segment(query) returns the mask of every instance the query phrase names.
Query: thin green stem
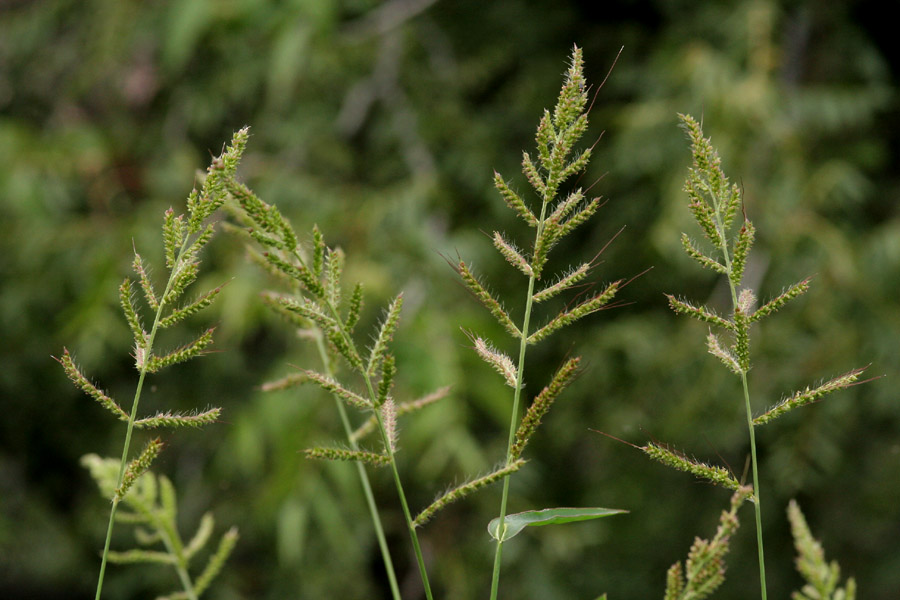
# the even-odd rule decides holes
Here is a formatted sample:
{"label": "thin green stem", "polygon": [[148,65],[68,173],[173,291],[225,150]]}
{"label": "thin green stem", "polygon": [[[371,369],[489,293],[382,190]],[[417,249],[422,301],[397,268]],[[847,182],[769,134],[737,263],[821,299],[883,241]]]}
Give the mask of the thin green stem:
{"label": "thin green stem", "polygon": [[[186,237],[180,249],[164,291],[160,298],[152,328],[144,348],[139,351],[143,356],[141,363],[138,381],[129,417],[117,481],[117,490],[121,487],[128,461],[128,457],[134,425],[144,382],[147,372],[147,366],[164,307],[166,305],[163,299],[167,296],[175,279],[177,268],[183,258],[185,250],[188,246],[188,241]],[[105,574],[115,517],[119,502],[118,495],[114,495],[111,508],[96,592],[94,600],[100,600]]]}
{"label": "thin green stem", "polygon": [[[384,446],[388,455],[394,480],[416,557],[427,600],[433,600],[433,597],[427,572],[419,541],[399,474],[394,454],[380,412],[377,408],[377,396],[370,376],[365,369],[360,369],[362,374]],[[319,299],[325,303],[338,325],[341,334],[345,340],[356,353],[355,344],[346,328],[337,307],[325,296]],[[293,249],[292,253],[298,261],[304,262],[299,252]]]}
{"label": "thin green stem", "polygon": [[[119,475],[116,485],[116,489],[122,487],[122,482],[125,477],[125,469],[128,464],[128,451],[131,446],[131,435],[134,430],[134,422],[137,415],[137,410],[141,400],[141,392],[144,388],[144,380],[147,375],[147,366],[162,316],[162,312],[166,305],[164,299],[172,288],[178,268],[188,247],[189,238],[186,237],[180,248],[174,265],[169,274],[169,279],[166,283],[166,288],[160,296],[153,323],[145,347],[138,351],[143,354],[140,373],[134,393],[134,400],[131,404],[131,411],[128,416],[128,427],[125,433],[125,443],[122,448],[122,459],[119,465]],[[112,503],[112,507],[109,512],[109,523],[106,529],[106,541],[103,546],[103,557],[100,562],[100,575],[97,581],[97,592],[94,598],[100,600],[100,593],[103,589],[103,579],[106,573],[106,565],[109,554],[109,545],[112,538],[113,525],[119,505],[118,495],[114,495]]]}
{"label": "thin green stem", "polygon": [[[401,600],[400,592],[392,560],[369,479],[363,463],[356,462],[356,467],[364,493],[380,550],[387,574],[392,595],[395,600]],[[355,451],[359,449],[358,444],[352,435],[353,431],[344,404],[339,398],[335,398],[337,409],[351,448]],[[317,331],[316,343],[319,354],[324,366],[326,375],[334,377],[334,370],[326,349],[321,331]]]}
{"label": "thin green stem", "polygon": [[751,452],[751,459],[753,475],[755,516],[758,547],[758,555],[761,590],[761,596],[762,600],[767,600],[767,592],[764,557],[764,548],[762,530],[761,503],[760,498],[755,436],[755,430],[752,419],[752,413],[747,379],[746,373],[742,373],[742,379],[748,428],[750,440]]}
{"label": "thin green stem", "polygon": [[[762,531],[761,503],[755,435],[747,376],[746,371],[742,370],[741,375],[745,406],[751,450],[751,461],[753,476],[754,502],[757,539],[761,594],[762,600],[767,600],[767,589],[764,558],[764,547]],[[738,295],[736,286],[731,277],[732,265],[726,240],[724,224],[721,217],[721,208],[715,194],[711,194],[718,231],[720,232],[721,248],[723,255],[734,309],[738,307]]]}
{"label": "thin green stem", "polygon": [[[512,450],[519,419],[519,407],[523,385],[527,344],[536,278],[533,274],[529,279],[525,310],[521,332],[517,376],[510,421],[506,459],[506,466],[510,465],[512,461]],[[492,576],[490,599],[496,600],[499,588],[499,579],[502,560],[503,534],[505,526],[509,488],[509,474],[503,477],[503,486],[499,518],[500,520],[498,530],[500,539],[497,540]],[[543,230],[544,221],[549,200],[545,199],[542,206],[535,239],[536,246]]]}

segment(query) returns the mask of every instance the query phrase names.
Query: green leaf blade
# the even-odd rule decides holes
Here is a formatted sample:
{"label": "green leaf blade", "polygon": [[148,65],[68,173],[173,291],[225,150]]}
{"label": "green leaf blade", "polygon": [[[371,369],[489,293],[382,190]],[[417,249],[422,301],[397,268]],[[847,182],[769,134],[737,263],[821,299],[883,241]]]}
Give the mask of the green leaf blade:
{"label": "green leaf blade", "polygon": [[495,540],[503,541],[508,540],[522,531],[525,527],[567,523],[580,521],[591,520],[629,512],[621,509],[610,509],[598,507],[576,508],[563,507],[528,511],[507,515],[504,520],[505,531],[501,540],[498,531],[500,524],[500,518],[493,519],[488,525],[488,531]]}

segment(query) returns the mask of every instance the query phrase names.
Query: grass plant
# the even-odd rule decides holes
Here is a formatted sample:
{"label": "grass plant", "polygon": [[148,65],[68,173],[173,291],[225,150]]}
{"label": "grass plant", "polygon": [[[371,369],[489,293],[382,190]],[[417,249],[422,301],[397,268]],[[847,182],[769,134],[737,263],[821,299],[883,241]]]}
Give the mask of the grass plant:
{"label": "grass plant", "polygon": [[[226,182],[233,178],[247,141],[248,129],[236,132],[228,148],[210,164],[200,190],[194,189],[187,198],[188,213],[176,216],[172,208],[166,211],[163,224],[164,256],[169,275],[162,292],[158,292],[151,278],[149,266],[135,250],[132,266],[137,278],[137,284],[127,277],[119,288],[120,303],[134,340],[133,354],[138,377],[131,408],[127,412],[120,404],[90,381],[79,369],[66,348],[58,359],[70,380],[126,425],[122,454],[114,481],[102,476],[101,489],[112,501],[95,596],[96,600],[101,598],[107,563],[110,559],[110,545],[120,503],[128,499],[138,512],[138,517],[131,516],[126,519],[136,523],[144,519],[163,529],[174,520],[174,501],[164,500],[165,518],[153,508],[155,494],[150,493],[151,481],[157,481],[146,473],[164,445],[159,437],[150,440],[138,456],[129,460],[134,429],[200,427],[216,422],[222,410],[215,407],[189,413],[160,411],[151,416],[138,418],[138,410],[146,377],[172,365],[200,356],[212,342],[213,328],[207,329],[191,341],[169,352],[159,353],[155,346],[158,332],[173,326],[208,307],[222,291],[220,286],[178,306],[178,302],[198,276],[200,263],[199,254],[214,236],[215,224],[211,218],[227,199]],[[167,550],[183,584],[185,597],[195,600],[199,595],[197,582],[192,583],[186,572],[186,558],[173,526],[162,539],[166,540]],[[149,332],[144,328],[141,309],[136,302],[136,285],[141,288],[146,306],[153,318]],[[137,481],[143,481],[142,493],[129,499],[129,492]],[[164,482],[161,487],[167,491],[172,487]],[[233,541],[220,559],[226,558]],[[96,465],[96,460],[90,459],[89,464]],[[112,555],[120,558],[134,555]]]}
{"label": "grass plant", "polygon": [[[320,363],[261,386],[267,391],[314,385],[332,397],[345,435],[342,441],[305,450],[307,458],[355,463],[393,600],[401,600],[399,580],[367,467],[390,471],[421,583],[421,593],[429,600],[435,597],[419,537],[422,527],[442,509],[494,483],[502,483],[498,515],[486,525],[495,547],[490,580],[490,600],[498,599],[504,544],[526,528],[595,519],[626,511],[595,507],[554,507],[510,513],[510,477],[525,465],[524,452],[555,401],[580,373],[581,358],[569,357],[523,411],[528,349],[571,324],[614,305],[624,280],[596,286],[587,283],[599,257],[578,262],[562,273],[548,273],[548,257],[556,245],[592,217],[602,203],[576,184],[569,190],[566,181],[585,173],[592,148],[576,149],[588,126],[588,92],[581,49],[575,46],[555,108],[544,111],[536,131],[537,153],[523,153],[522,173],[539,198],[532,206],[496,171],[493,182],[503,201],[534,232],[527,251],[519,248],[506,233],[492,232],[493,246],[523,278],[521,304],[511,313],[464,259],[453,265],[466,287],[510,336],[515,360],[483,335],[467,332],[475,353],[513,389],[505,454],[493,469],[448,489],[416,514],[411,509],[398,463],[400,418],[448,396],[449,387],[409,400],[394,397],[398,366],[391,347],[404,304],[401,292],[386,306],[373,333],[367,339],[356,331],[365,307],[363,287],[344,283],[345,254],[339,247],[329,246],[317,225],[301,236],[288,219],[235,177],[249,132],[243,128],[209,168],[200,189],[189,194],[186,216],[166,211],[162,230],[168,280],[159,293],[146,262],[135,252],[136,281],[127,278],[120,287],[120,302],[133,337],[137,384],[130,411],[85,377],[66,349],[58,359],[71,381],[127,425],[121,459],[105,459],[92,454],[82,458],[111,507],[96,592],[100,600],[107,562],[164,564],[173,567],[183,588],[163,598],[197,600],[221,570],[238,539],[236,527],[224,533],[200,575],[191,576],[191,561],[212,538],[214,523],[211,513],[203,516],[194,535],[186,543],[178,532],[176,492],[170,480],[149,470],[164,444],[154,437],[135,458],[131,449],[134,429],[199,427],[219,420],[218,407],[185,414],[163,410],[142,418],[138,412],[145,376],[203,354],[212,341],[212,328],[172,352],[160,353],[155,345],[157,333],[207,308],[221,291],[219,287],[183,304],[177,304],[199,272],[199,254],[214,235],[213,213],[226,204],[236,224],[228,226],[247,240],[250,256],[279,282],[278,290],[262,292],[262,300],[315,346]],[[694,118],[681,116],[692,146],[693,164],[685,187],[691,211],[713,252],[707,251],[685,234],[682,239],[685,252],[702,266],[725,276],[732,298],[728,316],[669,295],[671,308],[726,332],[729,342],[710,331],[707,349],[740,379],[750,447],[753,486],[746,486],[727,469],[699,461],[656,441],[640,448],[654,460],[730,489],[734,493],[712,539],[696,538],[686,559],[667,570],[664,600],[699,600],[711,596],[724,581],[728,546],[739,525],[738,510],[747,499],[754,504],[761,596],[767,599],[755,428],[856,382],[864,369],[855,369],[820,385],[792,394],[754,417],[749,386],[751,325],[807,291],[809,279],[792,285],[757,309],[755,293],[744,285],[744,274],[755,231],[742,206],[741,190],[724,176],[718,155]],[[855,600],[856,583],[851,577],[842,588],[837,563],[828,563],[795,502],[787,511],[798,555],[797,566],[806,583],[793,600]],[[115,522],[134,524],[138,548],[112,552],[110,545]],[[538,305],[567,293],[577,292],[564,308],[536,326]],[[148,333],[143,323],[137,287],[153,319]]]}
{"label": "grass plant", "polygon": [[[808,387],[785,398],[761,414],[754,417],[748,380],[751,367],[750,350],[750,325],[772,314],[808,290],[810,279],[805,279],[788,287],[780,294],[757,308],[755,292],[744,284],[745,269],[755,237],[755,229],[743,205],[740,186],[731,183],[724,173],[719,155],[708,138],[704,137],[700,123],[690,115],[679,115],[691,142],[692,163],[684,188],[689,198],[689,208],[713,252],[707,252],[687,234],[682,234],[682,245],[686,253],[702,266],[724,276],[729,287],[731,303],[730,317],[722,317],[711,308],[694,304],[671,295],[667,295],[670,306],[676,313],[686,315],[708,324],[711,330],[707,338],[707,350],[740,379],[750,447],[750,458],[753,482],[751,499],[755,510],[760,589],[763,600],[767,598],[760,481],[757,455],[756,428],[794,409],[817,401],[827,394],[853,385],[865,369],[854,369],[813,388]],[[658,443],[650,443],[642,448],[650,457],[667,465],[732,489],[737,489],[740,485],[734,476],[725,469],[708,465],[671,450]],[[731,339],[731,344],[722,341],[712,328],[724,330]],[[734,226],[740,208],[741,212],[740,227]]]}

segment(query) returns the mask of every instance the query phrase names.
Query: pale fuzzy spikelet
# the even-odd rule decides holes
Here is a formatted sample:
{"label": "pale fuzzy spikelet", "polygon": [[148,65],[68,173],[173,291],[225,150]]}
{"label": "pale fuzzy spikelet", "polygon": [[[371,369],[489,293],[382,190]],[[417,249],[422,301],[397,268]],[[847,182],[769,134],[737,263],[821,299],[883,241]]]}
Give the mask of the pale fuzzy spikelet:
{"label": "pale fuzzy spikelet", "polygon": [[515,388],[517,379],[517,369],[510,358],[506,355],[496,350],[489,344],[480,338],[476,338],[474,347],[479,356],[499,373],[503,376],[506,383],[511,387]]}
{"label": "pale fuzzy spikelet", "polygon": [[388,398],[382,405],[380,409],[386,436],[392,454],[396,452],[398,432],[397,427],[397,413],[395,404],[392,398]]}

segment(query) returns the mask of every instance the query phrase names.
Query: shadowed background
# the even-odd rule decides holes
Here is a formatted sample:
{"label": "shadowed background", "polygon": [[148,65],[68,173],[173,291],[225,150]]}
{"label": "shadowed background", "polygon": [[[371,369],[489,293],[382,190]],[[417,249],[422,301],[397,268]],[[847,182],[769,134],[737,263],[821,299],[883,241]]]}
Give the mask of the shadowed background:
{"label": "shadowed background", "polygon": [[[623,45],[619,62],[594,103],[586,145],[600,139],[584,182],[610,202],[552,256],[554,270],[591,258],[624,226],[595,273],[602,280],[627,278],[654,267],[620,293],[630,305],[590,317],[530,352],[526,388],[535,394],[567,355],[584,355],[585,371],[552,411],[526,453],[531,463],[512,480],[511,511],[559,505],[625,507],[629,516],[525,533],[506,546],[501,592],[507,598],[592,598],[607,591],[614,600],[661,597],[668,565],[685,557],[694,535],[711,536],[729,494],[658,465],[589,427],[638,444],[655,437],[699,458],[728,464],[740,476],[749,452],[739,382],[705,352],[706,327],[670,312],[663,291],[723,307],[727,291],[713,274],[701,270],[679,249],[681,231],[697,234],[681,190],[690,154],[675,113],[701,115],[759,233],[747,276],[763,299],[812,274],[812,290],[754,330],[751,387],[757,412],[792,391],[864,364],[883,379],[839,393],[758,430],[770,594],[781,599],[798,586],[784,508],[796,496],[827,551],[870,599],[888,600],[900,589],[900,415],[894,391],[898,364],[900,266],[898,64],[891,31],[876,2],[855,1],[618,2],[598,10],[592,2],[298,0],[272,3],[241,0],[123,1],[0,1],[0,596],[11,598],[92,598],[108,506],[77,461],[88,452],[119,456],[125,429],[69,383],[53,358],[67,346],[90,377],[127,405],[135,383],[129,331],[117,305],[117,287],[130,268],[132,245],[159,266],[162,214],[170,205],[180,212],[196,175],[238,127],[250,124],[252,136],[240,173],[247,183],[307,233],[314,222],[347,253],[347,280],[366,284],[365,332],[397,289],[407,298],[396,342],[399,397],[410,398],[452,384],[451,398],[401,423],[401,469],[415,511],[450,483],[487,470],[504,456],[510,391],[474,354],[460,328],[484,333],[509,353],[513,344],[456,279],[443,256],[467,258],[517,316],[524,281],[492,248],[488,235],[501,228],[527,248],[529,233],[492,189],[492,168],[527,193],[519,168],[522,149],[531,149],[540,111],[554,103],[572,43],[584,47],[588,82],[599,84]],[[207,508],[215,513],[218,529],[239,526],[242,540],[209,598],[387,598],[387,587],[355,474],[350,466],[303,461],[300,449],[341,436],[331,401],[313,387],[266,396],[258,384],[316,361],[315,351],[262,308],[256,292],[271,283],[248,262],[239,241],[222,234],[208,247],[196,290],[229,281],[219,302],[192,325],[218,321],[214,353],[153,378],[143,409],[224,406],[221,424],[171,435],[155,469],[171,477],[179,490],[185,534]],[[484,528],[499,506],[499,486],[451,507],[423,528],[421,536],[437,596],[453,600],[486,595],[493,547]],[[754,597],[758,583],[751,509],[745,506],[720,599]],[[371,473],[407,598],[420,598],[402,520],[387,472]],[[163,567],[112,566],[104,590],[108,598],[151,598],[177,584]],[[120,549],[133,541],[123,526],[112,543]]]}

